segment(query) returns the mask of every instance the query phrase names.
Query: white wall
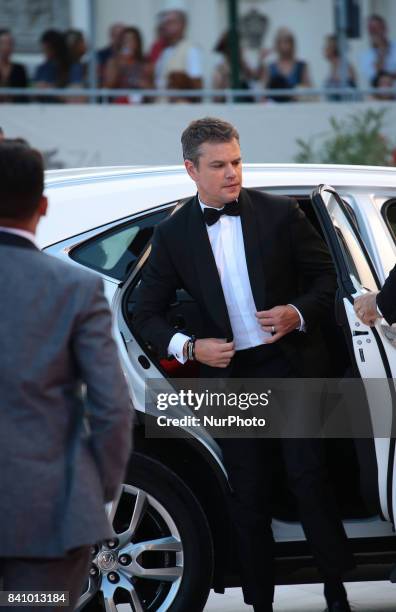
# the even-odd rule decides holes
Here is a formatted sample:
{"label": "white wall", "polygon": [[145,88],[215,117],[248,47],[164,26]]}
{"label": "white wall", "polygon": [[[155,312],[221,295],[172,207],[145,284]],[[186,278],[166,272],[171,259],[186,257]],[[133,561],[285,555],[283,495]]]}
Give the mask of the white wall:
{"label": "white wall", "polygon": [[396,142],[396,104],[366,103],[345,104],[341,103],[262,104],[240,104],[236,106],[171,104],[167,106],[131,106],[45,105],[1,105],[1,125],[8,137],[23,137],[50,157],[52,162],[60,163],[64,167],[128,164],[181,164],[180,134],[190,120],[207,115],[219,116],[234,123],[240,132],[244,162],[291,162],[298,149],[296,143],[297,138],[308,139],[329,130],[328,120],[332,116],[340,118],[370,107],[388,107],[389,113],[384,132],[391,141]]}
{"label": "white wall", "polygon": [[70,16],[72,27],[83,30],[87,34],[89,27],[89,0],[70,0]]}
{"label": "white wall", "polygon": [[373,7],[373,11],[387,17],[388,21],[388,26],[390,37],[395,40],[396,36],[396,2],[393,0],[372,0]]}

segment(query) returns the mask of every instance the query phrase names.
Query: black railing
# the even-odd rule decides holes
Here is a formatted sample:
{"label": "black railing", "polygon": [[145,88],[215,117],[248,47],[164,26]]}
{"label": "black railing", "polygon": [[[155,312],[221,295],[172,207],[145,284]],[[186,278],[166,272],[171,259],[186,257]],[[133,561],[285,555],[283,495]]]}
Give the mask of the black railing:
{"label": "black railing", "polygon": [[131,103],[150,102],[169,102],[182,99],[205,102],[211,102],[222,99],[227,103],[231,104],[249,99],[253,101],[260,102],[268,100],[286,98],[292,101],[334,101],[362,101],[371,96],[377,98],[381,95],[386,96],[394,96],[396,102],[396,87],[392,88],[306,88],[284,89],[215,89],[174,90],[142,89],[68,88],[2,88],[0,90],[0,101],[6,97],[27,98],[37,102],[53,98],[84,98],[84,101],[105,104],[116,98],[127,98]]}

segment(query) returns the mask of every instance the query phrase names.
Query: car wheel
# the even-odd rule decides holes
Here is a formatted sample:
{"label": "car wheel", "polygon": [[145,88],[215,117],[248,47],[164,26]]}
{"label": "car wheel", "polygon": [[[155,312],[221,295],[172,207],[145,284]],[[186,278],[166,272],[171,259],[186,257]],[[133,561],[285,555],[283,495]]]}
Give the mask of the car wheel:
{"label": "car wheel", "polygon": [[213,567],[213,545],[209,526],[200,504],[190,490],[177,475],[157,461],[137,453],[132,455],[126,483],[122,486],[118,499],[106,506],[115,534],[114,538],[93,549],[90,573],[87,583],[78,603],[77,611],[96,612],[103,609],[107,612],[166,612],[201,612],[204,608],[211,586]]}

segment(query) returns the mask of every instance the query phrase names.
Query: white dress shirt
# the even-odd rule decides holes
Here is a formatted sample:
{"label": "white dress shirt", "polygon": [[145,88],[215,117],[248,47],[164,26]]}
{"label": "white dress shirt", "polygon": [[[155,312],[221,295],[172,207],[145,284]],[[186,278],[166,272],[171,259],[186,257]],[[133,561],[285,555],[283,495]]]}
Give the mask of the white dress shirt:
{"label": "white dress shirt", "polygon": [[0,231],[3,232],[17,235],[22,237],[30,241],[38,248],[35,235],[32,232],[18,228],[0,226]]}
{"label": "white dress shirt", "polygon": [[[361,56],[361,72],[365,79],[367,85],[371,86],[372,79],[376,76],[377,72],[376,64],[378,60],[378,50],[371,47],[369,49],[365,50]],[[386,72],[395,73],[396,71],[396,42],[390,40],[389,47],[386,54],[383,68]]]}
{"label": "white dress shirt", "polygon": [[[202,63],[202,57],[201,50],[197,47],[191,45],[187,51],[186,60],[185,71],[188,76],[193,79],[202,78],[203,72]],[[169,46],[164,49],[157,61],[154,73],[154,80],[157,89],[166,89],[167,85],[167,76],[164,71],[165,68],[170,58],[174,52],[175,46]]]}
{"label": "white dress shirt", "polygon": [[[233,335],[235,350],[242,350],[263,344],[267,339],[271,337],[271,333],[264,331],[256,318],[257,309],[253,297],[247,266],[241,220],[240,216],[222,215],[218,221],[207,228],[208,235],[218,271],[229,316]],[[185,343],[190,337],[186,335],[178,332],[171,339],[168,349],[169,354],[175,356],[178,361],[182,363],[186,361],[183,355],[183,348]],[[305,324],[301,314],[295,306],[291,305],[296,309],[300,317],[300,331],[305,331]],[[202,211],[207,206],[199,200]]]}

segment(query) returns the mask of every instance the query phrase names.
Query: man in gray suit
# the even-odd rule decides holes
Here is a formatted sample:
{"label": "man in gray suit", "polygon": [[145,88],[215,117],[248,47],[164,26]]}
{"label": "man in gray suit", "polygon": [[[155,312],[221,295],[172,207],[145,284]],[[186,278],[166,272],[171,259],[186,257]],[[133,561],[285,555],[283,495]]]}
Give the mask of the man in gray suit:
{"label": "man in gray suit", "polygon": [[3,591],[69,591],[70,608],[46,607],[46,610],[73,610],[87,576],[92,544],[113,536],[103,505],[114,499],[123,478],[131,449],[131,424],[132,408],[126,383],[120,367],[116,346],[111,335],[111,314],[98,276],[44,254],[35,245],[35,228],[47,209],[47,200],[43,195],[43,165],[41,155],[27,145],[4,139],[0,144],[0,505],[0,574]]}

